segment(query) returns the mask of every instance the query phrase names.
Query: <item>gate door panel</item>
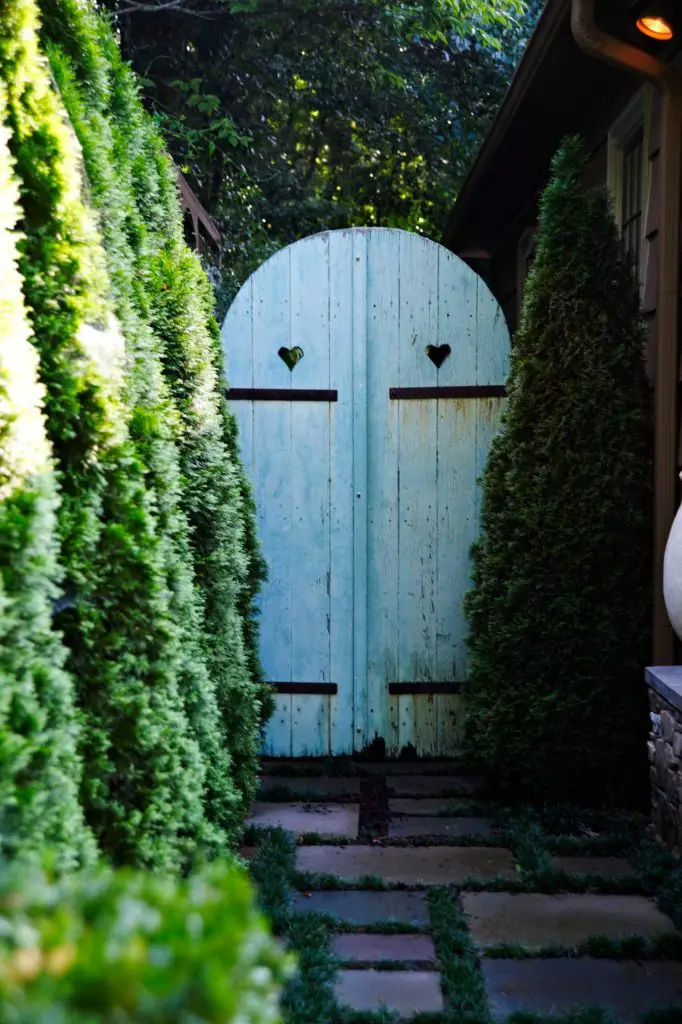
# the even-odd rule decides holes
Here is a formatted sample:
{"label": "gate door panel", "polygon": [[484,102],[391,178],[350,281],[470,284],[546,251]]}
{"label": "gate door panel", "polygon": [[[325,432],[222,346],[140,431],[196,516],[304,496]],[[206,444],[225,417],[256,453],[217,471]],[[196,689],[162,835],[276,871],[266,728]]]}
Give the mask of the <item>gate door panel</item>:
{"label": "gate door panel", "polygon": [[376,228],[329,232],[302,240],[275,255],[248,280],[228,313],[222,330],[233,406],[239,420],[243,456],[255,490],[260,538],[271,576],[261,595],[261,651],[266,674],[278,690],[276,714],[268,729],[265,753],[284,756],[348,753],[381,737],[393,755],[411,744],[420,755],[456,753],[461,734],[461,684],[466,674],[464,596],[469,587],[469,550],[478,533],[480,502],[478,481],[499,422],[508,367],[509,337],[498,303],[470,267],[435,243],[404,231]]}

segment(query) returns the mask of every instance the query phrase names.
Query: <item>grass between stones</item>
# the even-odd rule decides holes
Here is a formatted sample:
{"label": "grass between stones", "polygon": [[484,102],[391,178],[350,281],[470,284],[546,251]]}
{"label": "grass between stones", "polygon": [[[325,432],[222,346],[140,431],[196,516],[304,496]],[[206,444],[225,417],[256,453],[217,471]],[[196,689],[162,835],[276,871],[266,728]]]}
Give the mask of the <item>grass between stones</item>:
{"label": "grass between stones", "polygon": [[[576,946],[566,946],[554,944],[538,948],[529,948],[517,943],[499,943],[485,948],[485,959],[547,959],[587,957],[601,959],[634,960],[640,961],[673,960],[677,961],[682,960],[682,936],[678,933],[667,933],[654,937],[634,936],[623,938],[597,935]],[[678,1011],[682,1020],[682,1012]]]}

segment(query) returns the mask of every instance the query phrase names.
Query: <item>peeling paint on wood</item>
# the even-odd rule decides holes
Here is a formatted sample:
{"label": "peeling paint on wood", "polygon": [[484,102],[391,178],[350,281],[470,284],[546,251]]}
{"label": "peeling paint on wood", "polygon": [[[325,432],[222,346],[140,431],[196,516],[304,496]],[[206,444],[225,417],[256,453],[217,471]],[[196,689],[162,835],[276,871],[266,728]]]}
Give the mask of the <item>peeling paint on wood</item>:
{"label": "peeling paint on wood", "polygon": [[[454,684],[466,678],[464,595],[469,587],[469,549],[478,532],[480,497],[477,481],[499,422],[508,367],[509,338],[501,311],[485,285],[461,260],[428,239],[393,229],[355,229],[323,233],[293,244],[267,261],[242,288],[224,322],[223,339],[230,380],[240,400],[235,403],[246,467],[255,485],[260,537],[271,574],[260,601],[263,663],[269,679],[338,684],[337,693],[279,693],[264,752],[277,756],[340,754],[360,749],[380,736],[393,754],[411,744],[421,756],[456,754],[462,734],[462,697],[450,692],[389,693],[389,683]],[[278,352],[300,348],[304,355],[289,369]],[[435,362],[425,350],[447,352]]]}

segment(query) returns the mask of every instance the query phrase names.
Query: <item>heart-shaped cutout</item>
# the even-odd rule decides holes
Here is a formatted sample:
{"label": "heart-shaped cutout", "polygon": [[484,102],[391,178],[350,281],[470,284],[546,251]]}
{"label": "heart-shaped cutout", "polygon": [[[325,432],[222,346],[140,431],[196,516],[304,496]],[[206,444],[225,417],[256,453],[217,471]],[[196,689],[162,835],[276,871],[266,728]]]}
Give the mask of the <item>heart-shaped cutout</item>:
{"label": "heart-shaped cutout", "polygon": [[283,346],[278,351],[279,356],[290,370],[291,372],[297,364],[303,357],[304,353],[300,346],[296,346],[291,349]]}
{"label": "heart-shaped cutout", "polygon": [[425,351],[428,357],[437,368],[440,368],[451,352],[451,348],[447,343],[439,346],[427,345]]}

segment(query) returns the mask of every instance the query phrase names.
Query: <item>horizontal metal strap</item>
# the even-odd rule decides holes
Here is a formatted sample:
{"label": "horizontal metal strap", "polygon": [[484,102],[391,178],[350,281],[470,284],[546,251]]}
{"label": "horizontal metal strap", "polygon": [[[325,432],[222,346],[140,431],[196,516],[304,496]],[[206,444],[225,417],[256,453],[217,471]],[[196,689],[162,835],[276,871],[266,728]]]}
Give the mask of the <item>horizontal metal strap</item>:
{"label": "horizontal metal strap", "polygon": [[228,388],[225,393],[228,400],[273,401],[281,401],[330,402],[338,401],[338,390],[306,389],[247,388]]}
{"label": "horizontal metal strap", "polygon": [[283,682],[271,682],[270,684],[279,694],[299,694],[322,695],[335,695],[338,691],[338,687],[336,683]]}
{"label": "horizontal metal strap", "polygon": [[389,684],[389,695],[421,694],[434,695],[441,694],[458,694],[462,692],[463,684],[460,682],[394,682]]}
{"label": "horizontal metal strap", "polygon": [[389,388],[389,399],[429,399],[452,398],[456,399],[498,397],[506,397],[506,385],[474,385],[468,386],[420,387]]}

